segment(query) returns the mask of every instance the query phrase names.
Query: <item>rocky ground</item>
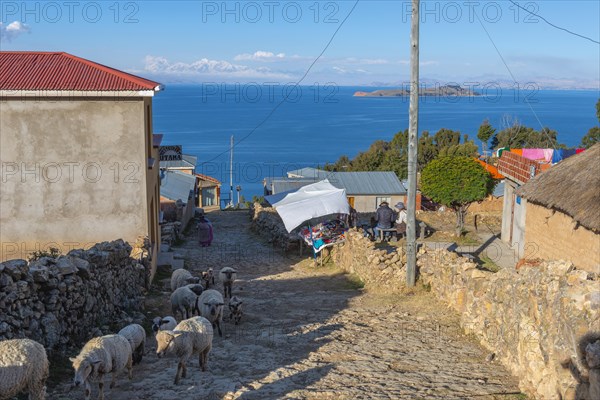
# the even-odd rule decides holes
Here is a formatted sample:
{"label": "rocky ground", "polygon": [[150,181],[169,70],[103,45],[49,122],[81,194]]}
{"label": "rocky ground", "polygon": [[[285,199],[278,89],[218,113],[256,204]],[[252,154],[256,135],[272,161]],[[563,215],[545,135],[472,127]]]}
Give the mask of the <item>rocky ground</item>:
{"label": "rocky ground", "polygon": [[[344,275],[332,265],[316,269],[310,260],[298,258],[296,254],[285,255],[250,232],[247,212],[219,212],[208,214],[215,228],[215,240],[210,248],[199,248],[191,236],[177,251],[185,257],[187,269],[197,272],[211,266],[217,270],[227,265],[238,269],[238,279],[232,291],[244,300],[245,313],[239,326],[226,321],[223,337],[215,336],[207,373],[199,370],[197,357],[188,364],[188,376],[177,386],[173,384],[176,367],[176,359],[158,359],[155,354],[154,338],[149,338],[148,351],[141,364],[135,367],[132,382],[122,374],[115,389],[105,389],[106,399],[119,400],[146,399],[165,400],[202,399],[524,399],[517,388],[517,380],[495,361],[486,361],[487,353],[470,337],[462,335],[457,316],[423,289],[410,291],[400,295],[385,295],[360,290],[360,282]],[[159,312],[169,314],[167,279],[163,279],[146,301],[150,318]],[[59,400],[83,399],[82,389],[69,390],[71,377],[66,374],[59,384],[49,389],[49,398]]]}

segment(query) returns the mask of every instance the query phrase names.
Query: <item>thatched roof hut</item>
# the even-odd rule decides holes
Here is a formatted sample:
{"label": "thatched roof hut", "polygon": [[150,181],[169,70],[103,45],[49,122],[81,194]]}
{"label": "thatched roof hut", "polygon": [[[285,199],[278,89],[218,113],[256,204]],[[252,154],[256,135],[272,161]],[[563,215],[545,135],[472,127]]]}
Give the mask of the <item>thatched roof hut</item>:
{"label": "thatched roof hut", "polygon": [[560,211],[570,216],[578,223],[596,233],[600,233],[600,142],[581,153],[562,161],[554,167],[530,180],[516,191],[516,194],[525,198],[530,202],[551,209]]}

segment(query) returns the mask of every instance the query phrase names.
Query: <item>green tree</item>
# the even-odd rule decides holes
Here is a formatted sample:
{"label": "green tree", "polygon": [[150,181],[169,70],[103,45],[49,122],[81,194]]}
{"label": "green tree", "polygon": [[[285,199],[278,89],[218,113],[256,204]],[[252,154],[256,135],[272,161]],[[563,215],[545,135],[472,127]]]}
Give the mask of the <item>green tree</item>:
{"label": "green tree", "polygon": [[[600,142],[600,127],[596,126],[591,128],[586,135],[582,138],[581,143],[581,147],[588,148],[599,142]],[[596,104],[596,115],[600,123],[600,98]]]}
{"label": "green tree", "polygon": [[451,130],[450,129],[442,128],[434,135],[434,139],[439,151],[442,148],[460,144],[460,132]]}
{"label": "green tree", "polygon": [[519,124],[516,124],[499,132],[496,134],[497,144],[495,148],[507,147],[512,148],[565,148],[563,144],[559,143],[557,138],[558,134],[555,130],[545,127],[540,132],[530,127],[523,126]]}
{"label": "green tree", "polygon": [[487,146],[489,141],[494,135],[496,131],[496,129],[490,125],[489,120],[485,119],[480,126],[478,130],[477,136],[480,141],[482,142],[484,152],[488,148]]}
{"label": "green tree", "polygon": [[424,131],[419,138],[418,145],[418,152],[417,156],[418,164],[418,170],[420,171],[431,161],[438,155],[439,151],[437,147],[434,142],[434,137],[429,135],[429,131]]}
{"label": "green tree", "polygon": [[461,235],[464,231],[464,221],[469,205],[476,201],[482,200],[492,193],[495,183],[490,174],[477,162],[470,157],[457,156],[453,157],[439,157],[429,163],[422,171],[420,184],[422,192],[434,201],[455,210],[457,221],[457,234]]}

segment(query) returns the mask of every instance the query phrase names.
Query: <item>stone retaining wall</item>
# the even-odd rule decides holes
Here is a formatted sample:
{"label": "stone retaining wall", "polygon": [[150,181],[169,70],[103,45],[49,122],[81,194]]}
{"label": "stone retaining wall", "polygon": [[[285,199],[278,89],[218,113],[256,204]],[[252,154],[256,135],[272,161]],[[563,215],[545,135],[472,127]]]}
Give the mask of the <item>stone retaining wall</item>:
{"label": "stone retaining wall", "polygon": [[[520,380],[521,390],[539,399],[565,399],[586,398],[586,377],[588,372],[577,355],[577,348],[582,337],[592,332],[600,332],[600,283],[597,276],[582,270],[576,270],[571,263],[560,261],[546,262],[536,267],[523,267],[520,271],[504,269],[496,274],[480,269],[475,263],[446,250],[429,250],[422,247],[418,255],[419,282],[430,286],[433,293],[461,315],[461,326],[466,332],[475,334],[486,348]],[[378,249],[357,230],[349,230],[345,244],[334,248],[333,254],[336,264],[347,272],[357,274],[364,282],[367,288],[386,291],[398,291],[404,287],[406,272],[406,257],[402,248]],[[584,382],[580,386],[569,370],[561,364],[571,359],[576,369],[584,375]]]}
{"label": "stone retaining wall", "polygon": [[273,207],[264,207],[259,203],[254,203],[253,207],[250,211],[252,220],[251,227],[252,230],[265,238],[268,242],[273,244],[273,246],[281,248],[286,251],[299,243],[299,237],[295,235],[290,235],[287,231],[280,217]]}
{"label": "stone retaining wall", "polygon": [[464,330],[475,334],[484,346],[494,353],[496,357],[519,378],[522,390],[540,399],[566,399],[583,398],[584,384],[579,389],[580,394],[576,395],[579,386],[568,369],[560,364],[572,358],[579,371],[587,372],[577,355],[578,343],[585,334],[600,331],[600,285],[596,277],[585,271],[574,269],[572,263],[560,261],[542,263],[538,266],[523,267],[519,270],[503,269],[496,273],[478,269],[476,264],[447,251],[438,250],[420,254],[418,262],[421,280],[430,286],[436,295],[461,314],[461,324]]}
{"label": "stone retaining wall", "polygon": [[126,312],[139,312],[143,307],[143,293],[148,277],[147,268],[131,257],[132,247],[121,240],[97,244],[88,250],[73,250],[66,255],[55,258],[45,257],[29,263],[24,260],[12,260],[0,264],[0,340],[14,338],[26,337],[39,341],[48,349],[62,349],[68,346],[81,344],[96,335],[104,333],[99,329],[107,330],[107,326],[117,324],[127,317]]}

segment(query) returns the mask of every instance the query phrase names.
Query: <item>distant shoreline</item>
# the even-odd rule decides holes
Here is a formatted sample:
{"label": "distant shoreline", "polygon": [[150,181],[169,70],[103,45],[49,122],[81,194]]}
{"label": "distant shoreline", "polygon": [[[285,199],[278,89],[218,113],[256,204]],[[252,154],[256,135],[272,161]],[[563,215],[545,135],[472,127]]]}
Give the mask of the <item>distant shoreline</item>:
{"label": "distant shoreline", "polygon": [[[418,94],[422,96],[455,97],[471,97],[480,96],[480,94],[474,91],[453,85],[448,85],[432,88],[421,88]],[[383,90],[377,90],[370,92],[358,91],[353,94],[354,97],[406,97],[410,96],[410,89],[385,89]]]}

